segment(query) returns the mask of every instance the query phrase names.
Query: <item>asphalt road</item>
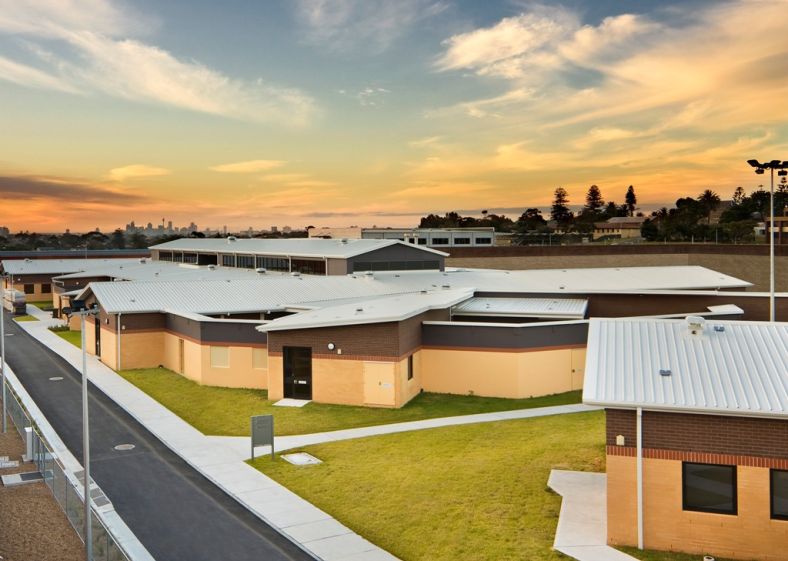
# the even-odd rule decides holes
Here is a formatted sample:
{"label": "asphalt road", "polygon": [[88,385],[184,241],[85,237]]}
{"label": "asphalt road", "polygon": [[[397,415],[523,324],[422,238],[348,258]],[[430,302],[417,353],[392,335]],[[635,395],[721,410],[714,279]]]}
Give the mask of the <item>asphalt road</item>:
{"label": "asphalt road", "polygon": [[[102,489],[126,523],[157,561],[269,561],[313,559],[247,510],[188,465],[99,390],[89,385],[89,400],[91,439],[91,476]],[[71,452],[82,462],[81,417],[81,374],[60,357],[26,333],[6,315],[6,354],[8,363]],[[135,444],[131,451],[116,451],[112,448],[119,444]],[[49,381],[50,377],[63,377],[63,381]]]}

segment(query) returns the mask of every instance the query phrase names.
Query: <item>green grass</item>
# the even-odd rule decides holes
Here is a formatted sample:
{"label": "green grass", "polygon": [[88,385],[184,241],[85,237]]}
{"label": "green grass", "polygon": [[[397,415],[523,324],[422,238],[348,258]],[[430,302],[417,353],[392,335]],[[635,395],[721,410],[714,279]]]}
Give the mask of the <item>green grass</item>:
{"label": "green grass", "polygon": [[[698,561],[702,559],[703,554],[691,554],[675,552],[667,552],[651,550],[639,550],[633,547],[617,547],[622,551],[642,561]],[[730,560],[714,556],[717,561],[732,561]]]}
{"label": "green grass", "polygon": [[249,435],[250,415],[274,414],[276,435],[304,434],[440,417],[576,403],[581,401],[580,391],[528,399],[506,399],[422,393],[401,409],[388,409],[311,403],[302,408],[274,407],[264,390],[235,389],[201,386],[165,368],[120,371],[120,375],[205,434],[216,435]]}
{"label": "green grass", "polygon": [[364,537],[406,561],[494,561],[515,559],[555,561],[566,558],[552,549],[561,498],[546,487],[551,468],[604,472],[604,413],[592,412],[432,429],[310,446],[304,449],[323,461],[322,465],[294,466],[279,458],[261,457],[250,464],[328,513]]}
{"label": "green grass", "polygon": [[75,346],[81,349],[81,331],[76,331],[56,329],[49,329],[57,335]]}
{"label": "green grass", "polygon": [[28,305],[32,305],[38,308],[43,311],[52,311],[54,308],[52,300],[38,301],[29,301],[25,303]]}
{"label": "green grass", "polygon": [[15,316],[13,319],[18,322],[26,322],[39,321],[37,318],[31,315],[22,315],[18,316]]}

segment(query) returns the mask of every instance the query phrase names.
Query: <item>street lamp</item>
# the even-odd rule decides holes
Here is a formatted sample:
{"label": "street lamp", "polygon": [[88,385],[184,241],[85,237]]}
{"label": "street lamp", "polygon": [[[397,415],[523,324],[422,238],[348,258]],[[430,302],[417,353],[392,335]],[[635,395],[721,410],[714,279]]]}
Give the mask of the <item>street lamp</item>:
{"label": "street lamp", "polygon": [[84,516],[85,526],[84,530],[86,554],[86,561],[92,561],[93,557],[92,546],[92,530],[90,484],[90,458],[89,435],[88,394],[86,337],[85,333],[86,317],[98,316],[98,309],[95,305],[89,308],[85,306],[84,301],[74,300],[71,307],[65,307],[62,311],[69,320],[72,315],[78,315],[81,319],[82,374],[82,411],[83,433],[83,471],[84,477],[83,481],[84,495]]}
{"label": "street lamp", "polygon": [[0,377],[2,385],[2,432],[7,433],[7,395],[5,373],[6,368],[5,351],[4,317],[5,307],[5,284],[8,277],[4,272],[0,278],[0,352],[1,358],[0,373]]}
{"label": "street lamp", "polygon": [[774,170],[778,169],[778,176],[783,176],[787,175],[788,161],[773,160],[769,162],[761,163],[758,160],[752,159],[746,162],[755,168],[755,173],[760,175],[764,174],[766,169],[769,169],[771,178],[770,187],[770,220],[769,224],[770,270],[770,321],[775,322],[775,267],[774,244],[774,229],[775,225],[774,216]]}

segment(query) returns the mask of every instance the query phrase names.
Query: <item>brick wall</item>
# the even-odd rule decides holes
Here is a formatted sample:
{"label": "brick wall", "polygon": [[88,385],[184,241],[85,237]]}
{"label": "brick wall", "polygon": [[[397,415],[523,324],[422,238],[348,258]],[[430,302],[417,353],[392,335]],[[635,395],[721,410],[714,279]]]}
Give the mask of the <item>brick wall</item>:
{"label": "brick wall", "polygon": [[377,357],[400,357],[399,346],[398,324],[393,322],[372,324],[269,332],[268,337],[269,354],[274,353],[281,353],[284,346],[296,346],[312,348],[313,355],[336,355],[336,351],[329,351],[327,347],[329,342],[334,344],[337,349],[342,349],[342,355]]}
{"label": "brick wall", "polygon": [[[710,415],[652,412],[646,410],[643,414],[643,447],[649,449],[672,450],[741,456],[752,456],[788,459],[788,420]],[[627,447],[636,446],[636,413],[631,410],[607,409],[607,446],[615,446],[615,437],[619,434],[625,435]]]}

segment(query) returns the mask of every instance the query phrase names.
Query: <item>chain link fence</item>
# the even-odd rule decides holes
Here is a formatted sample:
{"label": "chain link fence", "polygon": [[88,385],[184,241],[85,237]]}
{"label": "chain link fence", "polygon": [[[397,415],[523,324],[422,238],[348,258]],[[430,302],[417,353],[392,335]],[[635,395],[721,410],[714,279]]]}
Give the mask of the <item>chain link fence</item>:
{"label": "chain link fence", "polygon": [[[8,414],[23,440],[27,442],[27,428],[31,428],[32,446],[32,458],[57,502],[66,515],[71,525],[84,543],[84,505],[81,495],[76,489],[82,489],[82,482],[72,473],[64,467],[40,433],[11,387],[7,383],[6,388]],[[93,561],[131,561],[102,522],[94,507],[92,519]]]}

